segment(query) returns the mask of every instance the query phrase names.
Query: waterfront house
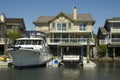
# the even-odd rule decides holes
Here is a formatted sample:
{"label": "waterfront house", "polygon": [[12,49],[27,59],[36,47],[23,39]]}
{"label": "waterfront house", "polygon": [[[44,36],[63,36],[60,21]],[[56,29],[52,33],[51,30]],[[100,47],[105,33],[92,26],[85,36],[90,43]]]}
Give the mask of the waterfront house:
{"label": "waterfront house", "polygon": [[[5,40],[7,36],[7,32],[14,30],[22,31],[26,30],[26,29],[23,18],[6,18],[4,13],[3,12],[0,16],[0,55],[4,55],[3,54],[5,50],[4,51],[5,47]],[[7,44],[9,44],[9,40],[7,37]]]}
{"label": "waterfront house", "polygon": [[0,54],[3,54],[4,52],[4,48],[5,42],[4,39],[5,41],[6,29],[6,18],[4,13],[3,12],[0,16]]}
{"label": "waterfront house", "polygon": [[93,20],[91,14],[78,14],[77,8],[75,6],[73,9],[73,14],[68,14],[61,12],[54,16],[40,16],[37,20],[33,22],[35,26],[36,31],[41,31],[46,33],[46,36],[47,42],[50,48],[55,56],[72,55],[82,55],[86,56],[87,50],[87,39],[89,38],[90,53],[92,54],[94,44],[93,31],[93,25],[95,24],[95,20]]}
{"label": "waterfront house", "polygon": [[24,21],[24,19],[22,18],[6,18],[6,24],[7,32],[14,30],[22,31],[26,31],[26,27]]}
{"label": "waterfront house", "polygon": [[97,36],[99,40],[99,45],[103,44],[107,45],[108,49],[107,54],[108,52],[108,55],[114,58],[115,56],[119,56],[120,54],[120,17],[113,17],[115,18],[106,19],[104,26],[105,27],[99,27],[98,31]]}

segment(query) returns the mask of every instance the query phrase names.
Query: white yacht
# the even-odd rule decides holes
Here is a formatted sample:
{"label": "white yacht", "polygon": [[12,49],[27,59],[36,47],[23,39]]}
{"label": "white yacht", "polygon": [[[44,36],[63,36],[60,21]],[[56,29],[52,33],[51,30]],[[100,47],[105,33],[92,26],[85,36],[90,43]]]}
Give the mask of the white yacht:
{"label": "white yacht", "polygon": [[27,38],[26,35],[22,38],[18,38],[16,41],[16,45],[15,43],[14,47],[10,48],[7,50],[13,61],[13,64],[18,67],[33,66],[47,64],[45,63],[52,59],[52,54],[51,54],[46,42],[45,38],[43,37],[43,33],[41,37],[41,33],[37,32],[29,32],[31,33],[27,34]]}

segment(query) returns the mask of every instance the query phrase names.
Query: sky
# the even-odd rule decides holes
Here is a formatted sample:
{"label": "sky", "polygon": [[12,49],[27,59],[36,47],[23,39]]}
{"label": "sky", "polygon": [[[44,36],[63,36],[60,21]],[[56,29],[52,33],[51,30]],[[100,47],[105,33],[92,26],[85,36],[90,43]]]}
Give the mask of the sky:
{"label": "sky", "polygon": [[93,18],[96,22],[93,27],[94,27],[94,32],[97,33],[99,27],[100,27],[104,26],[105,20],[111,18],[116,17],[120,17],[120,0],[0,0],[0,14],[3,13],[5,13],[6,17],[9,18],[24,18],[24,20],[27,30],[35,30],[35,25],[34,27],[33,21],[37,20],[39,16],[55,16],[60,12],[69,13],[67,14],[72,14],[73,12],[73,7],[76,6],[79,14],[91,14]]}

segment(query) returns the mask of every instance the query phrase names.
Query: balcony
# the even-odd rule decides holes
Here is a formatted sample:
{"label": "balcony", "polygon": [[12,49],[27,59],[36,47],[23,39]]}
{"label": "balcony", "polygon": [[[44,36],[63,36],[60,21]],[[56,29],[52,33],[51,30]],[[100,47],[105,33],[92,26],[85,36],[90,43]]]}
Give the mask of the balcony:
{"label": "balcony", "polygon": [[[5,43],[5,38],[0,38],[0,44],[4,45]],[[7,39],[8,42],[10,42],[8,40],[10,39]],[[7,44],[8,44],[8,43],[7,43]]]}
{"label": "balcony", "polygon": [[[111,29],[111,33],[120,33],[120,26],[112,26]],[[120,24],[119,23],[119,25],[120,25]]]}
{"label": "balcony", "polygon": [[120,38],[112,38],[111,41],[112,44],[120,44]]}
{"label": "balcony", "polygon": [[[87,45],[87,38],[47,38],[48,44],[57,45]],[[94,45],[94,39],[92,38],[90,38],[90,45]]]}
{"label": "balcony", "polygon": [[103,40],[105,39],[99,40],[99,44],[120,44],[120,38],[114,38],[107,40],[108,39]]}
{"label": "balcony", "polygon": [[99,42],[99,44],[109,44],[110,42],[110,40],[104,39],[100,39]]}

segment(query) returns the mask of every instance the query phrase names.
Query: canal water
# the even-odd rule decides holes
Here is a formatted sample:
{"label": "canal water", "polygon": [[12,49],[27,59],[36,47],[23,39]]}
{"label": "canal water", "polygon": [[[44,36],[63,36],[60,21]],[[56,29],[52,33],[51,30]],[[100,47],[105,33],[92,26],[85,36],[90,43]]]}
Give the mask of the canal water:
{"label": "canal water", "polygon": [[79,66],[75,67],[68,67],[52,68],[40,67],[40,68],[18,69],[10,67],[2,67],[1,65],[0,70],[0,80],[120,80],[120,63],[95,63],[98,65],[94,68],[87,68],[77,67]]}

